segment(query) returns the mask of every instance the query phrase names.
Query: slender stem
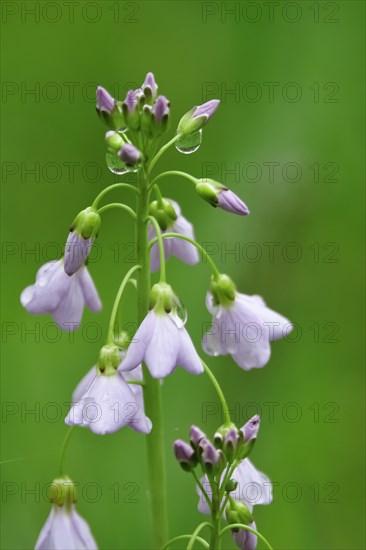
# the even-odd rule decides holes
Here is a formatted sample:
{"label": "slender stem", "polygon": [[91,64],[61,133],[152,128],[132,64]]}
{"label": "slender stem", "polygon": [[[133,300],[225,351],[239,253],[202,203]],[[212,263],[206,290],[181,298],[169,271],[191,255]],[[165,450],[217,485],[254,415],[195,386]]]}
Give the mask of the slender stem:
{"label": "slender stem", "polygon": [[67,431],[61,446],[59,464],[59,473],[61,477],[64,476],[64,462],[66,449],[71,435],[73,431],[74,426],[70,426],[68,430]]}
{"label": "slender stem", "polygon": [[212,507],[211,500],[208,495],[206,491],[194,470],[192,470],[192,473],[196,483],[200,489],[207,503],[210,508]]}
{"label": "slender stem", "polygon": [[151,172],[156,163],[159,159],[170,146],[174,144],[177,140],[181,138],[181,134],[176,134],[172,139],[163,146],[161,148],[151,161],[149,167],[149,172]]}
{"label": "slender stem", "polygon": [[158,180],[162,178],[162,177],[173,176],[181,176],[189,180],[195,184],[197,183],[197,178],[185,172],[181,171],[177,171],[173,170],[175,171],[169,171],[163,172],[156,176],[153,180],[150,186],[150,189],[152,189]]}
{"label": "slender stem", "polygon": [[159,225],[156,219],[152,216],[148,216],[148,220],[151,222],[154,227],[157,236],[156,238],[159,246],[160,262],[160,282],[165,282],[166,280],[166,274],[165,255],[164,246],[162,237],[162,233]]}
{"label": "slender stem", "polygon": [[97,210],[98,214],[101,214],[106,211],[113,208],[120,208],[129,213],[132,217],[132,218],[136,220],[136,214],[133,210],[133,209],[126,205],[121,203],[111,203],[104,206]]}
{"label": "slender stem", "polygon": [[189,542],[187,546],[187,550],[192,550],[193,548],[193,546],[198,536],[198,535],[203,528],[207,526],[211,528],[212,530],[213,526],[207,521],[200,524],[199,524],[193,533]]}
{"label": "slender stem", "polygon": [[219,384],[217,380],[207,365],[201,360],[205,371],[214,387],[220,400],[224,415],[225,420],[224,423],[226,426],[230,426],[232,423],[226,400]]}
{"label": "slender stem", "polygon": [[122,281],[119,288],[115,298],[111,315],[110,319],[108,332],[107,343],[111,344],[114,340],[114,332],[117,314],[120,301],[125,288],[130,278],[137,270],[141,269],[141,265],[135,265],[127,272]]}
{"label": "slender stem", "polygon": [[159,207],[163,207],[163,198],[159,188],[156,184],[154,188],[154,189],[157,200]]}
{"label": "slender stem", "polygon": [[[166,490],[165,457],[161,385],[160,380],[154,379],[144,364],[143,368],[145,384],[144,391],[144,400],[145,414],[151,419],[153,427],[151,432],[146,437],[147,444],[148,486],[148,494],[150,502],[152,537],[152,548],[157,549],[163,547],[168,539],[168,528]],[[141,323],[148,312],[150,288],[150,257],[148,245],[148,239],[147,222],[149,202],[148,178],[142,166],[139,173],[139,189],[137,213],[137,252],[138,262],[142,268],[139,273],[137,294],[138,298],[138,318]]]}
{"label": "slender stem", "polygon": [[269,550],[273,550],[272,546],[270,544],[265,538],[264,536],[254,529],[248,526],[248,525],[238,523],[236,524],[231,524],[224,527],[220,533],[220,537],[221,536],[226,532],[231,529],[235,528],[242,529],[249,531],[256,535],[263,542],[264,542]]}
{"label": "slender stem", "polygon": [[209,546],[210,550],[220,550],[220,545],[221,547],[220,541],[221,537],[220,532],[220,523],[221,519],[220,510],[221,504],[220,495],[218,490],[216,490],[215,484],[212,484],[212,498],[211,519],[213,528],[212,529],[210,538],[210,542]]}
{"label": "slender stem", "polygon": [[108,193],[113,190],[118,188],[121,189],[128,189],[132,190],[136,193],[138,193],[138,189],[132,185],[127,183],[117,183],[109,186],[102,190],[97,196],[94,200],[92,204],[92,208],[97,209],[99,203],[102,198]]}
{"label": "slender stem", "polygon": [[127,378],[126,383],[130,385],[134,385],[145,386],[145,383],[143,381],[132,379],[128,379]]}
{"label": "slender stem", "polygon": [[[215,278],[220,277],[220,273],[214,262],[208,253],[204,249],[201,245],[191,238],[179,233],[169,232],[162,234],[162,239],[171,238],[178,238],[189,242],[197,248],[201,252],[202,256],[206,258],[213,272]],[[149,244],[150,249],[158,240],[157,236],[156,238],[152,239]]]}
{"label": "slender stem", "polygon": [[[182,540],[186,539],[190,539],[192,535],[188,534],[184,535],[180,535],[171,539],[168,543],[165,544],[161,550],[165,550],[173,543]],[[209,548],[209,544],[202,538],[198,536],[197,536],[195,540],[199,542],[207,549]]]}

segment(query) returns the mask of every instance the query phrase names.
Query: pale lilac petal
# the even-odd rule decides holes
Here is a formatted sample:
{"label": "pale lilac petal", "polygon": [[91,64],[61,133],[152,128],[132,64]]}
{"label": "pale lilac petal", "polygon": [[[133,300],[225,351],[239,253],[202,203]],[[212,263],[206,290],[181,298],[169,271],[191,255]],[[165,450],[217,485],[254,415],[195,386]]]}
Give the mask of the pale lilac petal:
{"label": "pale lilac petal", "polygon": [[93,243],[93,238],[85,239],[80,235],[74,231],[69,233],[65,247],[64,260],[64,268],[66,273],[70,276],[77,272],[84,263],[88,257]]}
{"label": "pale lilac petal", "polygon": [[[250,531],[241,529],[237,532],[232,532],[233,537],[236,545],[242,550],[255,550],[257,543],[257,536]],[[253,522],[248,526],[256,530],[257,530],[255,522]]]}
{"label": "pale lilac petal", "polygon": [[216,329],[212,327],[211,331],[207,332],[203,337],[202,342],[202,347],[204,351],[207,355],[214,356],[224,356],[228,354],[226,350],[221,344],[220,339],[217,334],[213,333]]}
{"label": "pale lilac petal", "polygon": [[72,331],[79,327],[82,316],[85,302],[82,290],[77,280],[78,274],[74,274],[70,280],[69,288],[56,308],[51,314],[54,321],[63,331]]}
{"label": "pale lilac petal", "polygon": [[[190,265],[198,264],[200,258],[198,252],[197,248],[192,244],[182,239],[172,239],[174,250],[173,254],[177,257],[182,261]],[[179,216],[175,222],[172,228],[172,232],[176,232],[195,240],[193,225],[185,218],[183,216]]]}
{"label": "pale lilac petal", "polygon": [[229,212],[240,215],[247,215],[250,213],[248,208],[242,200],[234,193],[228,189],[224,189],[218,193],[218,204],[217,206]]}
{"label": "pale lilac petal", "polygon": [[98,550],[98,548],[92,534],[89,526],[85,520],[80,516],[73,505],[71,512],[72,520],[74,529],[83,545],[81,548],[89,550]]}
{"label": "pale lilac petal", "polygon": [[155,317],[153,333],[146,349],[145,360],[147,366],[151,374],[155,378],[162,378],[168,375],[174,370],[177,365],[177,361],[179,350],[180,341],[179,334],[179,329],[169,315],[157,315],[154,313]]}
{"label": "pale lilac petal", "polygon": [[153,97],[155,97],[157,92],[158,87],[156,83],[154,75],[152,72],[148,72],[145,78],[144,82],[141,87],[144,92],[146,88],[149,88]]}
{"label": "pale lilac petal", "polygon": [[35,284],[29,286],[21,293],[21,303],[27,310],[30,314],[35,315],[50,313],[56,308],[69,286],[69,277],[64,273],[62,261],[50,261],[40,268],[37,274]]}
{"label": "pale lilac petal", "polygon": [[[210,515],[211,513],[210,507],[201,491],[201,490],[197,484],[196,486],[196,491],[199,497],[198,510],[201,513],[206,515]],[[200,480],[201,484],[205,490],[210,500],[211,498],[212,500],[212,492],[210,484],[208,480],[207,476],[203,476]]]}
{"label": "pale lilac petal", "polygon": [[240,431],[242,432],[244,438],[244,442],[247,442],[256,439],[259,430],[260,424],[260,417],[257,413],[257,415],[255,415],[248,421],[246,423],[241,429]]}
{"label": "pale lilac petal", "polygon": [[201,374],[204,370],[201,359],[199,357],[191,339],[188,333],[184,327],[179,330],[180,342],[180,348],[178,354],[177,360],[177,364],[182,367],[189,372],[196,375]]}
{"label": "pale lilac petal", "polygon": [[85,393],[86,393],[96,377],[97,373],[96,366],[93,366],[86,374],[79,383],[73,393],[72,398],[72,403],[76,403],[80,401]]}
{"label": "pale lilac petal", "polygon": [[94,312],[98,312],[102,309],[102,305],[97,291],[91,276],[87,268],[88,267],[83,267],[76,275],[79,280],[86,304],[90,310]]}
{"label": "pale lilac petal", "polygon": [[246,457],[234,471],[232,478],[238,482],[238,486],[233,497],[235,500],[240,501],[247,505],[251,510],[254,505],[261,504],[270,504],[273,499],[273,495],[272,484],[269,478],[263,473],[256,469],[250,460]]}
{"label": "pale lilac petal", "polygon": [[42,528],[36,543],[35,546],[35,550],[45,550],[50,548],[51,538],[51,531],[55,514],[55,510],[56,506],[52,506],[51,511],[43,527]]}
{"label": "pale lilac petal", "polygon": [[57,507],[55,515],[52,530],[53,544],[52,549],[59,550],[82,550],[84,547],[73,527],[71,515],[64,507]]}
{"label": "pale lilac petal", "polygon": [[269,331],[269,340],[272,341],[280,339],[287,336],[293,328],[293,326],[287,318],[271,309],[268,307],[262,297],[257,295],[249,296],[242,294],[238,294],[238,299],[243,303],[244,307],[252,307],[261,318],[264,326]]}
{"label": "pale lilac petal", "polygon": [[196,118],[200,116],[205,116],[208,120],[212,116],[217,109],[220,103],[220,100],[213,99],[197,107],[192,116],[192,118]]}
{"label": "pale lilac petal", "polygon": [[118,368],[121,371],[130,371],[134,369],[144,361],[146,349],[152,337],[154,330],[154,326],[156,318],[156,314],[151,310],[147,315],[137,331],[127,351],[126,357]]}
{"label": "pale lilac petal", "polygon": [[96,108],[100,111],[104,111],[110,114],[113,110],[115,105],[115,101],[114,99],[109,93],[106,89],[101,86],[98,86],[96,92]]}

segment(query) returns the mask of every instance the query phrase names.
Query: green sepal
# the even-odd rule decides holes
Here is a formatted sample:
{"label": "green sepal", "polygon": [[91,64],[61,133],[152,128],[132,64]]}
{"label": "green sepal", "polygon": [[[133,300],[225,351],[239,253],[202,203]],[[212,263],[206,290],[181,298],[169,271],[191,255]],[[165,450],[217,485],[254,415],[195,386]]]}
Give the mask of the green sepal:
{"label": "green sepal", "polygon": [[71,230],[74,231],[80,235],[85,239],[89,239],[90,238],[94,239],[98,234],[100,228],[101,222],[100,216],[95,209],[91,207],[88,207],[80,212],[79,212],[71,226]]}
{"label": "green sepal", "polygon": [[230,479],[230,480],[226,482],[225,487],[225,491],[226,493],[230,493],[236,490],[238,485],[238,483],[236,480],[232,479]]}
{"label": "green sepal", "polygon": [[208,118],[207,116],[203,115],[196,117],[192,117],[197,108],[197,106],[195,106],[183,116],[180,121],[177,128],[177,132],[185,136],[192,134],[196,132],[202,128],[207,122]]}
{"label": "green sepal", "polygon": [[216,304],[220,304],[226,307],[230,306],[235,299],[236,293],[236,287],[233,281],[228,275],[224,274],[220,274],[219,278],[212,276],[210,289]]}
{"label": "green sepal", "polygon": [[118,346],[115,344],[107,344],[101,348],[98,359],[97,364],[97,370],[100,374],[109,375],[114,375],[121,361],[120,358],[120,354]]}
{"label": "green sepal", "polygon": [[162,199],[162,201],[153,201],[149,206],[149,214],[154,217],[157,221],[162,231],[166,231],[170,227],[173,225],[177,218],[177,215],[171,203],[167,199]]}
{"label": "green sepal", "polygon": [[225,511],[227,521],[229,525],[231,524],[240,523],[246,525],[253,523],[254,519],[251,512],[246,505],[241,502],[234,501],[233,497],[229,497],[230,499]]}
{"label": "green sepal", "polygon": [[209,179],[201,179],[197,180],[196,186],[196,190],[200,197],[204,200],[210,204],[215,207],[217,206],[219,201],[218,196],[220,192],[227,188],[220,183],[208,178]]}
{"label": "green sepal", "polygon": [[112,130],[120,130],[126,127],[126,125],[123,114],[120,108],[120,105],[116,103],[114,108],[112,112],[110,113],[104,110],[95,109],[102,121]]}
{"label": "green sepal", "polygon": [[76,491],[75,486],[71,479],[67,476],[62,476],[64,477],[57,478],[53,480],[50,486],[49,492],[49,496],[51,503],[60,506],[69,506],[72,504],[76,503]]}
{"label": "green sepal", "polygon": [[122,105],[122,110],[127,127],[131,130],[138,130],[140,127],[140,117],[139,106],[138,108],[139,103],[137,103],[135,107],[131,113],[128,107],[124,102]]}

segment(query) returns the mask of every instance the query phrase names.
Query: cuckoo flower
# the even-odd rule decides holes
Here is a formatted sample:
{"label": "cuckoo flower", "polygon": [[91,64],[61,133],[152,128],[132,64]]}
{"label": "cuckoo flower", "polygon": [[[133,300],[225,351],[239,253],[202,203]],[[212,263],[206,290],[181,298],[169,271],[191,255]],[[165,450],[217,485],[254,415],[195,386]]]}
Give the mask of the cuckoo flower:
{"label": "cuckoo flower", "polygon": [[173,372],[176,367],[180,366],[193,374],[199,374],[203,372],[202,363],[185,328],[186,316],[183,320],[181,313],[182,307],[170,286],[165,283],[158,283],[152,289],[150,299],[151,309],[139,327],[127,351],[126,357],[119,369],[124,372],[135,368],[144,361],[154,378],[163,378]]}
{"label": "cuckoo flower", "polygon": [[103,435],[108,433],[112,433],[128,425],[136,431],[144,433],[150,433],[152,426],[151,422],[145,415],[143,401],[142,388],[137,385],[127,383],[128,379],[142,381],[141,365],[137,366],[135,370],[125,373],[117,370],[117,367],[124,358],[124,353],[119,352],[118,348],[112,344],[102,348],[97,367],[90,370],[81,381],[74,392],[72,399],[73,404],[65,420],[67,424],[89,427],[94,433]]}
{"label": "cuckoo flower", "polygon": [[245,370],[263,367],[270,359],[270,342],[285,337],[292,329],[292,325],[288,319],[267,307],[263,299],[257,295],[250,296],[236,292],[235,286],[228,276],[222,274],[218,279],[212,281],[211,290],[207,296],[206,304],[209,311],[213,316],[211,329],[203,338],[203,348],[208,355],[225,355],[230,354],[236,363]]}
{"label": "cuckoo flower", "polygon": [[211,179],[198,179],[196,185],[196,191],[204,200],[214,206],[238,215],[249,215],[249,209],[239,197],[234,193],[222,184]]}
{"label": "cuckoo flower", "polygon": [[51,511],[42,529],[35,546],[35,550],[97,550],[97,546],[89,527],[85,520],[79,515],[75,508],[75,488],[72,482],[69,478],[64,477],[53,481],[50,487],[52,506]]}
{"label": "cuckoo flower", "polygon": [[[181,214],[181,209],[177,203],[168,199],[163,199],[162,206],[157,202],[153,202],[150,206],[150,212],[158,221],[163,234],[166,232],[172,232],[180,234],[194,240],[195,238],[193,225]],[[167,238],[163,240],[166,261],[169,257],[173,256],[190,265],[198,264],[199,260],[198,252],[195,246],[189,242],[179,238]],[[156,242],[151,249],[151,271],[156,272],[160,266],[160,258],[158,245]],[[156,235],[153,225],[149,224],[149,239],[152,240]]]}
{"label": "cuckoo flower", "polygon": [[213,115],[217,109],[221,100],[213,99],[199,106],[195,106],[183,116],[178,125],[178,132],[186,136],[194,133],[201,129],[209,120]]}
{"label": "cuckoo flower", "polygon": [[63,331],[72,331],[78,328],[82,317],[83,311],[85,305],[94,312],[101,311],[101,303],[98,294],[88,270],[85,266],[79,269],[75,274],[70,277],[65,273],[62,260],[48,262],[42,266],[37,273],[35,284],[29,286],[23,290],[20,300],[22,305],[33,315],[50,314],[54,320]]}
{"label": "cuckoo flower", "polygon": [[155,80],[154,74],[152,72],[148,72],[145,78],[145,80],[141,87],[144,93],[147,98],[151,98],[149,97],[155,98],[157,93],[158,86]]}
{"label": "cuckoo flower", "polygon": [[96,107],[98,111],[104,111],[110,114],[114,110],[115,104],[115,100],[109,93],[106,89],[101,86],[97,86],[96,97]]}
{"label": "cuckoo flower", "polygon": [[89,207],[79,213],[72,224],[65,248],[64,259],[64,268],[66,273],[70,276],[77,272],[84,263],[88,257],[95,238],[98,234],[101,222],[100,215],[91,207]]}

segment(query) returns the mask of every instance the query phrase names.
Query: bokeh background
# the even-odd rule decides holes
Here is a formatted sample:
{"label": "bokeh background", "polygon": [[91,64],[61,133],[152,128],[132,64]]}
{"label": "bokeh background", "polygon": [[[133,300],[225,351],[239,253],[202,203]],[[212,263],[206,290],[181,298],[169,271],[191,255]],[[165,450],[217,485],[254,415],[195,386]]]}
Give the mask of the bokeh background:
{"label": "bokeh background", "polygon": [[[271,361],[264,369],[245,373],[226,357],[208,360],[221,384],[240,426],[256,411],[262,414],[261,431],[252,458],[256,466],[266,472],[276,485],[273,505],[254,509],[257,526],[278,550],[365,549],[364,528],[363,411],[363,281],[364,71],[364,2],[354,1],[320,2],[235,2],[155,1],[127,2],[106,0],[102,2],[2,2],[2,108],[2,309],[2,513],[1,546],[6,550],[32,548],[50,508],[45,495],[47,483],[57,475],[59,447],[67,429],[63,421],[74,386],[95,361],[105,337],[109,314],[120,279],[133,262],[133,224],[118,211],[107,213],[89,266],[105,306],[97,317],[86,310],[81,330],[72,335],[59,333],[48,317],[31,318],[18,303],[21,290],[33,281],[38,267],[59,255],[74,215],[90,203],[100,190],[117,179],[105,168],[104,130],[94,111],[94,93],[98,82],[122,99],[129,88],[141,84],[148,69],[155,73],[160,89],[172,102],[171,136],[179,119],[192,106],[217,96],[223,103],[204,133],[202,145],[195,155],[185,156],[171,148],[159,165],[159,169],[178,169],[223,181],[247,201],[252,215],[245,219],[215,210],[199,200],[189,183],[176,177],[161,183],[164,194],[177,200],[196,229],[197,240],[209,247],[219,268],[231,274],[243,292],[261,294],[271,306],[295,321],[296,329],[287,339],[273,344]],[[101,438],[81,429],[75,431],[66,454],[67,473],[79,483],[79,511],[88,520],[101,549],[148,548],[146,480],[144,438],[128,429]],[[171,450],[173,438],[186,437],[192,422],[212,434],[222,421],[215,393],[205,375],[195,379],[180,369],[164,382],[164,399],[171,536],[193,531],[200,519],[193,480],[176,465]],[[189,311],[188,328],[197,347],[209,318],[204,303],[210,272],[206,264],[191,268],[173,259],[168,265],[168,277]],[[124,300],[123,322],[136,322],[133,290]],[[230,535],[222,547],[234,548]]]}

